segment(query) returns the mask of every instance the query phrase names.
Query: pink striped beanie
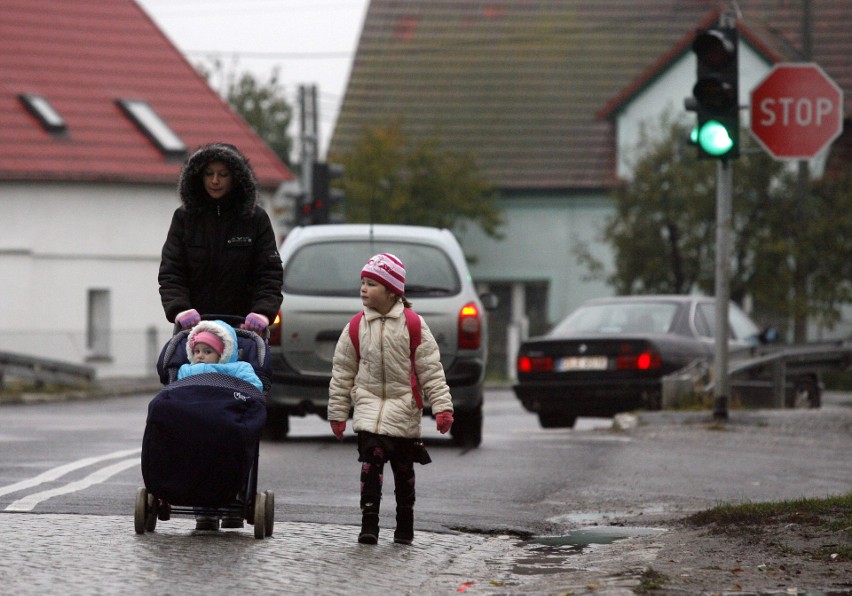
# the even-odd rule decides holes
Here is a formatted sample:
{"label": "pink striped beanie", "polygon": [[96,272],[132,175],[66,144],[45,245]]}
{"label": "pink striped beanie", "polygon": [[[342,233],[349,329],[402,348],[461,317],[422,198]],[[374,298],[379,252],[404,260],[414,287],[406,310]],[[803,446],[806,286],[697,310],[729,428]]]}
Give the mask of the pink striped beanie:
{"label": "pink striped beanie", "polygon": [[405,268],[402,262],[395,256],[389,253],[381,253],[374,256],[368,260],[361,273],[361,277],[365,277],[370,278],[380,283],[396,294],[403,296],[405,289]]}

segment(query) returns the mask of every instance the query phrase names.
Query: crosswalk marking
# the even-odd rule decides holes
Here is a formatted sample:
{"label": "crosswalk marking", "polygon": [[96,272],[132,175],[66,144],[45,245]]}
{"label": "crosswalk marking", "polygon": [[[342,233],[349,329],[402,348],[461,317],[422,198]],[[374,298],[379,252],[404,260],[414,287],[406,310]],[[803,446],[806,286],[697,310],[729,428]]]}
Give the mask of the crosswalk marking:
{"label": "crosswalk marking", "polygon": [[100,469],[78,481],[71,482],[63,486],[29,495],[12,503],[6,507],[6,511],[30,511],[38,504],[53,497],[61,495],[84,490],[92,485],[101,483],[118,473],[135,465],[139,465],[140,461],[138,457],[126,459]]}

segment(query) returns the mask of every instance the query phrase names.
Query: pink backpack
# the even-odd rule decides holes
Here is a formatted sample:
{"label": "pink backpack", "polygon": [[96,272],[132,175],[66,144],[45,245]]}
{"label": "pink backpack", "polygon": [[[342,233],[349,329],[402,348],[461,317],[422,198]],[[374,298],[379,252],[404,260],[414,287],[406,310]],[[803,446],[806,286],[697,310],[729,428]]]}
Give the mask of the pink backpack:
{"label": "pink backpack", "polygon": [[[415,352],[421,341],[421,319],[414,311],[408,308],[404,308],[404,313],[410,338],[410,358],[411,368],[410,379],[413,395],[419,408],[423,408],[422,398],[417,385],[417,379],[415,369]],[[360,361],[360,350],[359,331],[360,321],[363,316],[363,311],[359,311],[350,321],[349,326],[349,335],[355,349],[357,359]]]}

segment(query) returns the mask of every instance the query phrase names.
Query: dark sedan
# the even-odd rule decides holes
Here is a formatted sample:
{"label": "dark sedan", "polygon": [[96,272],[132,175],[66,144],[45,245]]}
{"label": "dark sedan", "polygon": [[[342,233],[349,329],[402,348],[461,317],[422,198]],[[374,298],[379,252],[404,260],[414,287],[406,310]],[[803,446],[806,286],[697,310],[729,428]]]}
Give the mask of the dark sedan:
{"label": "dark sedan", "polygon": [[[586,302],[544,336],[529,339],[520,345],[517,361],[518,382],[513,389],[527,411],[537,413],[542,427],[572,426],[578,416],[610,416],[637,408],[660,409],[662,400],[662,377],[682,368],[699,358],[712,359],[714,350],[715,302],[711,297],[675,295],[648,295],[597,299]],[[762,343],[763,336],[755,323],[734,303],[729,308],[730,348],[732,352]]]}

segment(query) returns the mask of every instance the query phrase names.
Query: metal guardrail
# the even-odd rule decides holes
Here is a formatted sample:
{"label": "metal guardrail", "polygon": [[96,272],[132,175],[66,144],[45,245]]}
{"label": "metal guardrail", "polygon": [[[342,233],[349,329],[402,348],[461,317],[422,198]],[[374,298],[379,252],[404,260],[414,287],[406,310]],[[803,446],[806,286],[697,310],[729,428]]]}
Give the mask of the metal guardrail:
{"label": "metal guardrail", "polygon": [[785,394],[789,379],[804,375],[834,370],[842,371],[852,368],[852,342],[844,340],[824,342],[814,342],[802,344],[771,346],[761,346],[751,349],[748,355],[734,355],[729,363],[728,375],[732,383],[742,380],[762,382],[771,386],[776,407],[785,407]]}
{"label": "metal guardrail", "polygon": [[95,369],[91,367],[52,360],[0,351],[0,389],[4,388],[7,378],[11,377],[29,380],[37,387],[42,387],[49,384],[62,385],[79,385],[92,383],[95,379],[96,373]]}
{"label": "metal guardrail", "polygon": [[[846,340],[811,342],[803,344],[758,346],[750,349],[731,353],[728,368],[729,383],[733,386],[759,388],[771,391],[774,407],[785,408],[788,387],[796,377],[835,370],[840,371],[852,369],[852,341]],[[699,390],[703,393],[712,393],[714,382],[711,372],[713,362],[698,361],[663,378],[663,403],[672,403],[683,393]]]}

